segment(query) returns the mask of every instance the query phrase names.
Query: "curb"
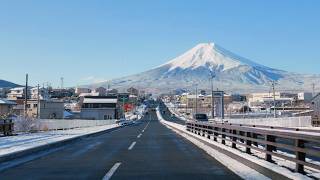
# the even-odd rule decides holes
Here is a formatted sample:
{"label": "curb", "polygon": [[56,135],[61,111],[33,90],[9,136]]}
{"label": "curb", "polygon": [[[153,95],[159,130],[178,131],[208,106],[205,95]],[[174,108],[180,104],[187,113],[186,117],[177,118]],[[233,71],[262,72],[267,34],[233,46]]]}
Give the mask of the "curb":
{"label": "curb", "polygon": [[56,142],[51,143],[28,149],[16,152],[11,153],[3,156],[0,156],[0,163],[2,163],[6,162],[20,158],[27,156],[44,151],[55,148],[61,147],[71,143],[74,143],[88,137],[101,135],[102,134],[114,131],[121,128],[126,127],[124,126],[120,126],[116,127],[93,133],[80,136]]}

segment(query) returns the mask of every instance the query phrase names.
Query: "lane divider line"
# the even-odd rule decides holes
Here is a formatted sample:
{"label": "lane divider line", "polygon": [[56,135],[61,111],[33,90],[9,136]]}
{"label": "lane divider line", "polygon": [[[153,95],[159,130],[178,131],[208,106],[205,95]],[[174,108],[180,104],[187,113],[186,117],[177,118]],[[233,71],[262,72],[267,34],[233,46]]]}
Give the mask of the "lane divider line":
{"label": "lane divider line", "polygon": [[133,142],[129,147],[128,150],[132,150],[136,143],[137,142]]}
{"label": "lane divider line", "polygon": [[103,178],[102,180],[110,180],[112,176],[119,167],[121,164],[120,162],[116,163],[114,165]]}
{"label": "lane divider line", "polygon": [[137,137],[138,138],[140,138],[142,136],[141,132]]}

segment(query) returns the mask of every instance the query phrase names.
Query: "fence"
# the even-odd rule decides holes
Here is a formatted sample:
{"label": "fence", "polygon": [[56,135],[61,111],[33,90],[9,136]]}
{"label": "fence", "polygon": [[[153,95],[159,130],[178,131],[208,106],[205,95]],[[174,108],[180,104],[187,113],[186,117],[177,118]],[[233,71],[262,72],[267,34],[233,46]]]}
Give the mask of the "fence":
{"label": "fence", "polygon": [[[312,161],[307,162],[305,157],[313,157],[319,159],[320,155],[319,149],[320,145],[320,132],[298,132],[291,130],[279,130],[263,128],[246,127],[239,125],[222,124],[214,123],[202,122],[188,121],[186,124],[187,130],[198,135],[205,136],[210,139],[213,138],[213,141],[222,143],[223,145],[227,145],[226,142],[231,143],[231,148],[237,148],[237,146],[245,147],[245,152],[248,154],[252,154],[251,149],[265,154],[265,160],[269,162],[274,162],[272,158],[274,156],[292,162],[296,164],[295,172],[304,173],[304,166],[320,170],[320,166]],[[279,149],[288,151],[293,153],[296,157],[285,154],[278,151]]]}

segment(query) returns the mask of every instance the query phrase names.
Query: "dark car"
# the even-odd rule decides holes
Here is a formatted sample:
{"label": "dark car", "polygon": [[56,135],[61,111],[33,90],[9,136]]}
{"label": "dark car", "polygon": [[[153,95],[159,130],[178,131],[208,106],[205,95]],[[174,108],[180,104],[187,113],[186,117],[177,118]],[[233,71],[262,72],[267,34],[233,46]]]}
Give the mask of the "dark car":
{"label": "dark car", "polygon": [[195,120],[200,121],[208,121],[208,116],[205,114],[195,114],[194,117]]}

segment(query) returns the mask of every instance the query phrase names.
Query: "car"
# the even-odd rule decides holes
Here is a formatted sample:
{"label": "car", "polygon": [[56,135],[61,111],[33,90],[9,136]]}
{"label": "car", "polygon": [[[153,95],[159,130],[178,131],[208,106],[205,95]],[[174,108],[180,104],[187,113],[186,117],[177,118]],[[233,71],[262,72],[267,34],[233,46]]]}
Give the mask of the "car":
{"label": "car", "polygon": [[205,114],[197,113],[199,114],[194,114],[194,116],[193,116],[196,121],[208,121],[208,116]]}

